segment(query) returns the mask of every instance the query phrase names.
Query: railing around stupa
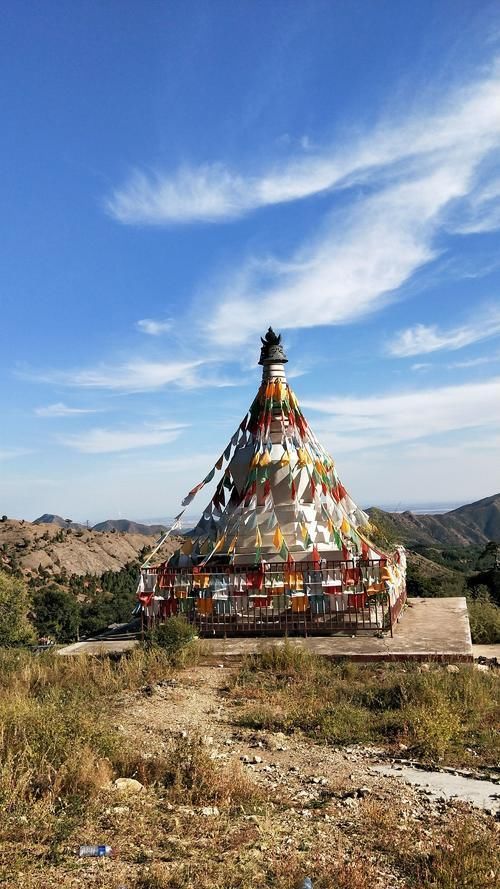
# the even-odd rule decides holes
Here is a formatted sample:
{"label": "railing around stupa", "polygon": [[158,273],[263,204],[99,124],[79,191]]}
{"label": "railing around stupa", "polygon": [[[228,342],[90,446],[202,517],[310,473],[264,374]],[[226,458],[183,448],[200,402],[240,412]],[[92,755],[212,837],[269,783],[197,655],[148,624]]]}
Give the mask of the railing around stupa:
{"label": "railing around stupa", "polygon": [[282,563],[264,563],[258,566],[211,566],[185,568],[162,566],[143,569],[140,598],[145,628],[149,628],[175,614],[180,614],[197,627],[201,636],[311,635],[352,634],[363,631],[392,633],[406,599],[405,574],[392,561],[383,558],[375,560],[358,560]]}

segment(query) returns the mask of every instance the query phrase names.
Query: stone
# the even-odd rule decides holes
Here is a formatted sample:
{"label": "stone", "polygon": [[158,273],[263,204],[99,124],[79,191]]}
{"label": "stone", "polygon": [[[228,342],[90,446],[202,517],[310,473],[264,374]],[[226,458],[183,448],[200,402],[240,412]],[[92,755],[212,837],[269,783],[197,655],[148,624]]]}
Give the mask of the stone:
{"label": "stone", "polygon": [[129,793],[137,793],[142,791],[144,787],[140,782],[135,779],[131,778],[117,778],[113,783],[112,787],[120,792]]}
{"label": "stone", "polygon": [[460,672],[459,667],[455,664],[448,664],[446,668],[447,672],[450,673],[458,673]]}
{"label": "stone", "polygon": [[259,764],[263,762],[263,761],[262,757],[255,755],[252,760],[253,763],[255,764]]}
{"label": "stone", "polygon": [[209,806],[207,806],[202,808],[200,812],[202,814],[201,815],[209,817],[210,816],[216,816],[220,815],[218,807],[214,806],[213,807]]}

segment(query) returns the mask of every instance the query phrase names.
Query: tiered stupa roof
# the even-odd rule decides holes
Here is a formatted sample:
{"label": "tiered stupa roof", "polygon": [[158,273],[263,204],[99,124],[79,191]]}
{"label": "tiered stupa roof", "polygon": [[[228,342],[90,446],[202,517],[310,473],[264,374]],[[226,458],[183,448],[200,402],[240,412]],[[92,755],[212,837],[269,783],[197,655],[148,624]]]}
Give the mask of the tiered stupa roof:
{"label": "tiered stupa roof", "polygon": [[334,462],[313,433],[286,378],[285,367],[287,360],[279,337],[270,327],[262,343],[259,365],[263,367],[262,383],[251,406],[216,463],[204,479],[191,490],[182,503],[186,509],[199,491],[220,473],[215,492],[194,529],[179,551],[170,559],[170,563],[182,566],[206,564],[208,560],[242,565],[261,562],[301,561],[319,557],[332,560],[356,557],[377,558],[381,555],[366,538],[368,516],[355,504],[340,479]]}

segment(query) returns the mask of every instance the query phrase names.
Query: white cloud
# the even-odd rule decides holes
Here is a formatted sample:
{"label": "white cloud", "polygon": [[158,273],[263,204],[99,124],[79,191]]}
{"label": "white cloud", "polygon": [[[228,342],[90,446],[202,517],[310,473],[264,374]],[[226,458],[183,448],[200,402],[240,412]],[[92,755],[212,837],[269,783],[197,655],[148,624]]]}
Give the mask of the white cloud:
{"label": "white cloud", "polygon": [[437,110],[423,108],[410,118],[385,121],[373,130],[353,140],[317,151],[311,151],[284,161],[259,174],[246,176],[230,170],[221,163],[196,167],[183,166],[175,173],[154,172],[149,175],[136,169],[122,186],[115,189],[105,204],[107,211],[120,222],[130,224],[172,224],[226,220],[243,215],[259,207],[301,199],[332,189],[372,180],[373,174],[402,163],[440,154],[443,160],[449,152],[475,151],[484,154],[498,144],[500,131],[500,79],[494,66],[489,75],[445,97]]}
{"label": "white cloud", "polygon": [[416,363],[412,365],[411,366],[411,370],[416,372],[429,369],[432,365],[428,362],[423,362],[421,363]]}
{"label": "white cloud", "polygon": [[303,406],[331,416],[331,420],[312,425],[322,441],[323,435],[333,454],[387,446],[443,434],[478,428],[491,430],[500,427],[500,376],[484,382],[434,388],[361,398],[357,397],[327,397],[321,400],[303,400]]}
{"label": "white cloud", "polygon": [[204,360],[159,362],[136,359],[121,364],[111,365],[100,364],[96,367],[66,371],[30,372],[26,371],[18,372],[19,376],[38,382],[52,383],[71,387],[89,389],[102,389],[123,392],[141,392],[158,390],[169,384],[190,388],[204,384],[204,380],[197,376],[196,370],[204,364]]}
{"label": "white cloud", "polygon": [[142,319],[137,322],[137,328],[142,332],[149,335],[156,336],[160,335],[170,330],[172,326],[172,320],[167,320]]}
{"label": "white cloud", "polygon": [[500,334],[500,308],[494,308],[487,310],[482,310],[466,324],[445,330],[441,330],[435,325],[418,324],[403,331],[399,331],[388,345],[387,353],[395,357],[406,357],[430,353],[441,350],[457,350]]}
{"label": "white cloud", "polygon": [[459,234],[472,234],[493,231],[500,228],[500,177],[486,182],[486,184],[480,184],[477,189],[473,191],[466,205],[462,207],[457,219],[451,222],[450,229]]}
{"label": "white cloud", "polygon": [[447,369],[461,369],[481,366],[485,364],[492,363],[500,360],[500,353],[495,355],[483,356],[475,358],[451,363],[447,365]]}
{"label": "white cloud", "polygon": [[74,435],[58,436],[58,442],[86,454],[95,454],[119,452],[155,446],[169,443],[177,439],[185,427],[181,424],[160,423],[152,427],[141,426],[134,429],[117,429],[95,428]]}
{"label": "white cloud", "polygon": [[331,217],[328,225],[316,241],[297,252],[288,265],[282,263],[277,267],[267,261],[260,265],[255,261],[228,281],[226,294],[215,309],[207,328],[208,335],[219,344],[240,343],[261,330],[262,320],[282,329],[352,322],[382,307],[395,298],[395,291],[405,283],[415,271],[439,254],[432,240],[442,213],[449,203],[467,192],[473,164],[471,158],[449,157],[446,166],[428,169],[421,177],[397,184],[356,202],[349,210]]}
{"label": "white cloud", "polygon": [[97,409],[74,408],[67,406],[62,402],[58,402],[47,406],[42,406],[34,409],[35,416],[44,417],[61,417],[74,416],[98,412]]}
{"label": "white cloud", "polygon": [[5,448],[0,448],[0,461],[13,459],[33,453],[33,450],[28,448],[22,447],[9,447]]}

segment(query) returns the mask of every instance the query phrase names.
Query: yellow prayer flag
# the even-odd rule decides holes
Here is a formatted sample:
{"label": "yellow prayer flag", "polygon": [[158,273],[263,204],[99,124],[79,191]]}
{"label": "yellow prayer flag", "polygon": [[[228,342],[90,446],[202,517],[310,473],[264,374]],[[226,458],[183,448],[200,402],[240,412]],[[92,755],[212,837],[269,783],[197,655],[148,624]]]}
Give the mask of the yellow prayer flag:
{"label": "yellow prayer flag", "polygon": [[341,524],[341,529],[342,533],[347,534],[348,534],[350,530],[350,526],[346,518],[344,517]]}
{"label": "yellow prayer flag", "polygon": [[280,528],[279,525],[278,525],[273,536],[273,544],[278,551],[281,547],[283,542],[283,536]]}

